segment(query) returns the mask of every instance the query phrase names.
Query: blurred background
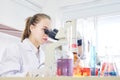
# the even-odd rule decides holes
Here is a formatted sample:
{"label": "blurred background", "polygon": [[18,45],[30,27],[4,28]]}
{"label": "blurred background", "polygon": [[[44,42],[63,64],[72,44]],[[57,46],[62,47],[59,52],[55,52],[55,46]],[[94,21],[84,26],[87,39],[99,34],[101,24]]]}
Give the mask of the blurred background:
{"label": "blurred background", "polygon": [[[112,58],[110,58],[116,62],[118,67],[118,71],[120,71],[120,35],[119,37],[120,31],[120,0],[0,0],[0,59],[1,59],[3,51],[4,51],[5,47],[12,44],[12,43],[16,43],[20,41],[22,32],[23,32],[25,24],[25,19],[28,17],[40,12],[45,13],[51,16],[53,25],[52,23],[53,28],[55,28],[59,29],[60,27],[64,27],[64,22],[70,19],[75,19],[77,20],[76,25],[77,30],[80,34],[80,38],[83,39],[84,47],[83,53],[87,54],[87,50],[88,42],[92,42],[92,44],[96,46],[96,52],[99,57],[101,62],[105,60],[107,54],[108,55],[112,56]],[[89,55],[85,55],[88,56],[89,58]]]}

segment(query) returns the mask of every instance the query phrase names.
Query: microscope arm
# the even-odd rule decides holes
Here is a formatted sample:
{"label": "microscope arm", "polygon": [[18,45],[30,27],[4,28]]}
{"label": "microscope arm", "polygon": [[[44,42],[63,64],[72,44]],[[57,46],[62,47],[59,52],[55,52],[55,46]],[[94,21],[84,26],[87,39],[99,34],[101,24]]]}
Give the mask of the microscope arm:
{"label": "microscope arm", "polygon": [[51,72],[49,73],[53,73],[54,76],[56,74],[55,70],[56,72],[56,68],[55,55],[55,49],[59,47],[59,46],[63,46],[62,45],[67,43],[68,42],[64,39],[60,40],[59,40],[56,42],[48,44],[45,49],[45,66],[48,68],[45,68],[49,70],[46,70]]}

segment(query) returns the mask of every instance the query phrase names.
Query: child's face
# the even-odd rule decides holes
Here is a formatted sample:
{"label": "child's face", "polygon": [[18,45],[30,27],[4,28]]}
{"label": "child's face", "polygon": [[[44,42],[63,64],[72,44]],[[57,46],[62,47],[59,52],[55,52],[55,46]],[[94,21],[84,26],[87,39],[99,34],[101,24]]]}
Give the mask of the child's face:
{"label": "child's face", "polygon": [[41,20],[40,21],[40,22],[34,26],[31,30],[31,34],[39,44],[42,44],[46,42],[48,37],[45,33],[44,30],[45,29],[50,29],[51,27],[51,21],[49,19],[45,18]]}

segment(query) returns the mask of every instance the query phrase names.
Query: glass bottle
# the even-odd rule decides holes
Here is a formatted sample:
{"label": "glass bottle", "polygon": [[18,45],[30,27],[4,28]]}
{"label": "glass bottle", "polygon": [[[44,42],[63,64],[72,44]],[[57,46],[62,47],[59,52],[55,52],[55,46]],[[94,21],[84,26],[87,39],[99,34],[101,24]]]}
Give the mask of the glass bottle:
{"label": "glass bottle", "polygon": [[90,66],[91,72],[91,76],[95,76],[96,74],[96,55],[95,46],[91,45],[90,48]]}
{"label": "glass bottle", "polygon": [[99,75],[104,76],[118,76],[118,72],[116,64],[114,60],[114,57],[110,54],[115,54],[111,51],[110,47],[106,47],[105,49],[106,49],[105,61],[102,63],[101,70],[101,74]]}

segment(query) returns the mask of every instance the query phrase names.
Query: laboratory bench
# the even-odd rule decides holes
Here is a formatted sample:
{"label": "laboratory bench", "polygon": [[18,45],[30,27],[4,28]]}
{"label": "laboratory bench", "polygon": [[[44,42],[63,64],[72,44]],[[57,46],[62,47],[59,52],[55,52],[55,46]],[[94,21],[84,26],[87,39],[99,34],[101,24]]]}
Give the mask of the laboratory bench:
{"label": "laboratory bench", "polygon": [[26,78],[20,77],[15,77],[7,78],[9,77],[5,78],[0,78],[0,80],[120,80],[120,77],[35,77],[37,78],[33,77],[35,78],[31,77],[24,77]]}

